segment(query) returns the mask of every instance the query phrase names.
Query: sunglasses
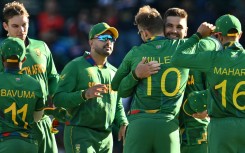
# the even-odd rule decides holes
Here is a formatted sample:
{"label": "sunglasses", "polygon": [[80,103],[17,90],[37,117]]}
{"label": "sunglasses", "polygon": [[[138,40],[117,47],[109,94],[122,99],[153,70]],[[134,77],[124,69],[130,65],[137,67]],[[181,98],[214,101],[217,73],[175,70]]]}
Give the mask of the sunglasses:
{"label": "sunglasses", "polygon": [[96,37],[95,38],[101,41],[106,42],[108,40],[112,41],[110,42],[114,42],[117,40],[110,35],[100,35]]}

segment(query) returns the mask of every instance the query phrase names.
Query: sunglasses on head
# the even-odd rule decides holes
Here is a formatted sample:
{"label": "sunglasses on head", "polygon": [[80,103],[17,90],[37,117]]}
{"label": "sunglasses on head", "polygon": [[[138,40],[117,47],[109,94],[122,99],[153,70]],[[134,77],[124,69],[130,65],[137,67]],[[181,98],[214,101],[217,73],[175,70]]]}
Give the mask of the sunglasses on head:
{"label": "sunglasses on head", "polygon": [[100,35],[96,37],[95,38],[101,41],[106,42],[108,40],[112,41],[110,42],[115,42],[116,41],[115,38],[114,38],[110,35]]}

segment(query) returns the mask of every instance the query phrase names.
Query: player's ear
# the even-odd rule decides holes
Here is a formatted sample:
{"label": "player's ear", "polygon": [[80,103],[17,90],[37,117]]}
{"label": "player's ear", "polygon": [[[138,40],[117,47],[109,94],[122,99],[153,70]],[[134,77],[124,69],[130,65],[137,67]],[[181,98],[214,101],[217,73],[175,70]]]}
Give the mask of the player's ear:
{"label": "player's ear", "polygon": [[188,27],[186,27],[184,37],[187,37]]}
{"label": "player's ear", "polygon": [[8,26],[6,22],[3,22],[3,27],[7,32],[8,30]]}
{"label": "player's ear", "polygon": [[239,35],[239,39],[240,39],[242,35],[242,31]]}
{"label": "player's ear", "polygon": [[89,45],[92,46],[93,42],[93,40],[91,38],[89,41]]}

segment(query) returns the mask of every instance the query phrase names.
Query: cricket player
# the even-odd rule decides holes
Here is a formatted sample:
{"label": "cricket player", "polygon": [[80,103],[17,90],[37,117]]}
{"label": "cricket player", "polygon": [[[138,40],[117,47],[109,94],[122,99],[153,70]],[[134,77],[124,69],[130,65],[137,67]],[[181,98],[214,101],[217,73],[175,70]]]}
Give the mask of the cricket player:
{"label": "cricket player", "polygon": [[[207,141],[207,127],[210,119],[204,117],[203,119],[194,118],[192,115],[186,114],[181,108],[180,113],[180,118],[181,142],[181,153],[207,153],[208,146]],[[164,34],[167,38],[172,39],[183,39],[187,34],[187,20],[188,14],[184,9],[176,8],[169,8],[164,15]],[[205,73],[198,71],[194,70],[190,70],[189,73],[188,80],[183,101],[186,101],[188,95],[194,91],[198,91],[203,90],[207,88],[206,79]],[[209,38],[203,39],[194,47],[199,50],[206,50],[207,47],[212,51],[221,50],[222,46],[216,38],[212,37],[207,37]]]}
{"label": "cricket player", "polygon": [[38,145],[33,133],[31,129],[33,128],[34,122],[38,122],[42,117],[44,105],[45,104],[44,97],[41,87],[40,83],[35,79],[26,74],[21,72],[22,64],[26,59],[26,50],[25,46],[24,41],[18,38],[9,37],[3,41],[0,46],[0,51],[4,68],[4,72],[0,72],[0,85],[1,83],[0,92],[0,141],[0,153],[12,153],[16,152],[21,153],[38,153]]}
{"label": "cricket player", "polygon": [[[26,55],[27,59],[23,65],[21,72],[25,72],[40,82],[46,101],[48,96],[52,96],[56,88],[58,81],[58,74],[55,67],[51,53],[47,45],[42,41],[32,39],[27,37],[29,25],[29,15],[23,4],[15,1],[5,4],[3,11],[3,28],[7,31],[7,35],[13,37],[17,37],[21,39],[25,42],[26,48]],[[39,148],[39,153],[58,153],[57,145],[55,139],[54,133],[51,133],[50,128],[51,130],[51,121],[48,115],[44,115],[37,125],[34,129],[39,133],[37,136]],[[0,70],[4,70],[1,67]]]}
{"label": "cricket player", "polygon": [[[209,142],[208,151],[210,153],[215,153],[219,152],[226,153],[242,153],[245,149],[245,136],[243,130],[245,127],[245,110],[244,106],[245,96],[244,92],[245,88],[244,77],[244,70],[245,50],[239,42],[242,33],[241,24],[238,18],[230,14],[226,14],[218,18],[215,23],[215,26],[205,22],[201,24],[197,31],[197,33],[192,36],[182,45],[178,48],[172,59],[172,65],[198,70],[206,73],[207,81],[209,85],[209,88],[207,104],[208,115],[210,116],[210,122],[208,126],[208,144]],[[194,54],[190,52],[195,45],[201,40],[207,36],[209,36],[214,32],[223,46],[223,50],[216,52],[200,52],[198,51]]]}
{"label": "cricket player", "polygon": [[70,122],[66,124],[64,132],[64,139],[65,149],[67,153],[77,152],[86,153],[112,153],[113,142],[112,133],[112,123],[115,122],[120,129],[118,138],[119,140],[124,139],[124,135],[128,122],[123,107],[121,98],[118,97],[117,92],[111,89],[111,82],[116,72],[116,68],[107,61],[108,56],[110,56],[113,50],[115,41],[118,37],[118,32],[116,28],[110,26],[106,23],[102,22],[94,25],[89,32],[89,43],[91,47],[90,52],[85,52],[83,56],[77,58],[68,63],[62,71],[58,87],[53,99],[56,106],[65,107],[71,116]]}
{"label": "cricket player", "polygon": [[142,7],[141,7],[135,17],[135,23],[137,26],[141,37],[144,42],[139,46],[133,47],[124,58],[115,75],[112,82],[112,90],[118,90],[118,94],[123,97],[127,97],[133,94],[130,110],[128,117],[129,121],[124,148],[124,153],[180,153],[179,126],[178,118],[177,118],[183,98],[185,88],[188,77],[189,70],[175,67],[170,62],[172,55],[180,44],[184,43],[185,40],[171,40],[164,37],[163,32],[164,23],[160,13],[155,9],[147,5]]}

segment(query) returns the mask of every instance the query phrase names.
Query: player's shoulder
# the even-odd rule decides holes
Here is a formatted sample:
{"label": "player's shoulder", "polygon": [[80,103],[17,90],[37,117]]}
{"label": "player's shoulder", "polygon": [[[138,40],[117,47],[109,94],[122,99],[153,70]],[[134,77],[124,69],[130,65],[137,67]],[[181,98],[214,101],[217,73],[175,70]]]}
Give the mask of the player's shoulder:
{"label": "player's shoulder", "polygon": [[39,84],[39,81],[34,78],[28,74],[23,74],[22,77],[24,79],[28,82],[30,82],[27,84],[33,84],[31,85],[35,84]]}
{"label": "player's shoulder", "polygon": [[28,39],[31,45],[32,44],[42,44],[45,45],[43,44],[47,45],[46,44],[44,41],[31,38],[28,37]]}
{"label": "player's shoulder", "polygon": [[86,65],[86,62],[84,61],[86,61],[83,56],[78,56],[80,57],[77,57],[68,62],[65,66],[64,69],[72,69],[70,70],[75,69],[78,67],[82,67]]}
{"label": "player's shoulder", "polygon": [[50,54],[51,54],[51,53],[48,46],[47,45],[44,41],[30,38],[28,36],[29,46],[28,45],[27,49],[34,49],[35,51],[39,51],[43,53]]}
{"label": "player's shoulder", "polygon": [[214,51],[222,50],[222,45],[216,38],[212,37],[207,37],[205,38],[200,40],[199,43],[199,47],[205,49],[203,50]]}

